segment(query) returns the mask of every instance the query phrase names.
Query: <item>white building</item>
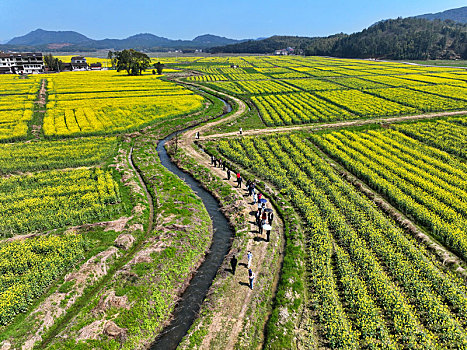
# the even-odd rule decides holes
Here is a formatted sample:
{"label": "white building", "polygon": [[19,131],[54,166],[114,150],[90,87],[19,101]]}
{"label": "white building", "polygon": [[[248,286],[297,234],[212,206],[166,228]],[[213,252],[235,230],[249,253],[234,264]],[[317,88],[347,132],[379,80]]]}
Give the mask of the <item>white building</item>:
{"label": "white building", "polygon": [[43,57],[42,53],[0,53],[0,73],[27,74],[39,73],[44,71],[44,64]]}

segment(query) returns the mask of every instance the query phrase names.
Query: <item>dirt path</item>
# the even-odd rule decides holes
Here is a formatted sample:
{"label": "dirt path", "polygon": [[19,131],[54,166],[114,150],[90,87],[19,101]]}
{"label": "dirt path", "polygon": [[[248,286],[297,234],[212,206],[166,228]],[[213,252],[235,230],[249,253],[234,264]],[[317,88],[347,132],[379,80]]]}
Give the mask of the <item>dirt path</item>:
{"label": "dirt path", "polygon": [[[242,203],[245,207],[245,213],[249,223],[247,237],[245,238],[246,244],[243,248],[242,257],[239,261],[236,273],[232,277],[223,293],[213,314],[212,321],[208,327],[206,336],[199,349],[215,349],[222,345],[222,349],[234,349],[240,334],[247,323],[252,321],[246,315],[249,308],[254,306],[255,301],[261,298],[260,294],[263,283],[268,282],[274,283],[275,276],[280,270],[278,265],[271,271],[270,263],[275,255],[282,251],[283,237],[283,226],[276,212],[273,208],[274,217],[271,234],[270,242],[266,242],[266,233],[260,236],[253,212],[257,210],[257,206],[252,200],[243,184],[243,189],[236,189],[243,197]],[[247,254],[248,250],[252,252],[253,257],[251,267],[256,276],[254,289],[252,291],[248,286],[248,279]],[[225,178],[225,173],[222,169],[213,167],[207,159],[200,160],[203,166],[211,167],[212,172],[221,178]],[[237,185],[234,173],[229,182],[235,189]],[[265,276],[270,281],[260,281],[261,276]]]}
{"label": "dirt path", "polygon": [[130,166],[136,175],[145,194],[149,205],[150,213],[149,212],[148,226],[146,230],[147,234],[151,233],[154,223],[154,210],[153,199],[147,188],[145,183],[139,171],[135,166],[133,160],[133,146],[130,150],[128,157],[128,162]]}
{"label": "dirt path", "polygon": [[[270,268],[271,254],[278,254],[282,251],[283,233],[283,226],[274,210],[274,219],[270,242],[266,242],[264,233],[260,237],[252,213],[258,206],[253,204],[252,197],[249,197],[244,185],[236,191],[242,196],[246,215],[249,219],[249,227],[246,247],[244,247],[242,260],[239,260],[236,274],[232,277],[227,286],[226,291],[214,313],[212,320],[207,331],[207,335],[203,340],[200,349],[207,349],[216,348],[221,340],[223,349],[234,349],[246,322],[248,322],[247,311],[253,300],[260,292],[260,276],[266,276],[272,281],[275,277]],[[205,153],[198,150],[193,143],[197,132],[202,132],[220,123],[237,118],[246,111],[246,106],[243,101],[225,94],[219,93],[235,101],[239,106],[238,110],[227,117],[189,130],[181,135],[179,145],[193,158],[201,165],[211,169],[213,173],[225,180],[226,172],[221,169],[211,165],[210,157]],[[253,256],[251,268],[256,275],[255,282],[259,283],[252,291],[248,286],[248,273],[246,255],[247,250],[252,252]],[[233,173],[229,183],[236,188],[236,177]],[[268,245],[272,245],[273,249],[268,252]],[[279,274],[279,265],[274,269]]]}
{"label": "dirt path", "polygon": [[[283,127],[259,129],[255,129],[243,131],[243,136],[248,136],[264,134],[305,130],[317,130],[327,128],[334,128],[372,124],[381,123],[389,123],[433,118],[445,116],[453,116],[467,114],[467,110],[462,111],[442,112],[406,116],[377,118],[361,120],[362,119],[351,120],[332,123],[325,123],[309,125],[300,125]],[[239,136],[239,132],[230,132],[228,133],[215,134],[206,136],[200,136],[200,140],[204,140],[222,137]]]}
{"label": "dirt path", "polygon": [[35,102],[38,106],[40,110],[37,110],[38,115],[35,119],[35,120],[31,126],[31,132],[33,136],[36,140],[40,138],[40,133],[42,128],[42,124],[45,112],[46,112],[45,108],[46,102],[46,79],[42,79],[41,83],[41,87],[39,91],[38,98]]}
{"label": "dirt path", "polygon": [[[201,164],[208,166],[210,166],[210,160],[207,154],[201,153],[199,151],[194,145],[195,136],[198,131],[201,136],[203,131],[210,129],[214,126],[239,117],[245,112],[247,108],[244,102],[237,98],[221,93],[209,88],[205,88],[206,90],[217,93],[233,100],[237,103],[239,107],[237,111],[233,113],[229,116],[225,118],[220,118],[219,120],[210,122],[200,126],[191,129],[180,135],[179,144],[188,154],[190,156],[197,160]],[[196,84],[190,84],[194,86]],[[224,174],[221,175],[223,178]]]}

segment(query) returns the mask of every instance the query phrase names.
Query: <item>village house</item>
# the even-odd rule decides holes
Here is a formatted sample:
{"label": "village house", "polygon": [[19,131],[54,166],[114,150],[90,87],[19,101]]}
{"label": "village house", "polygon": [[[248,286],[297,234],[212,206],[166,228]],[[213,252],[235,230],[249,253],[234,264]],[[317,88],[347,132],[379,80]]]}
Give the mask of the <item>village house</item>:
{"label": "village house", "polygon": [[71,65],[72,69],[70,70],[88,70],[88,65],[86,61],[86,58],[82,56],[75,56],[71,58]]}
{"label": "village house", "polygon": [[23,74],[28,74],[39,73],[44,71],[44,64],[43,57],[42,53],[0,53],[0,73]]}
{"label": "village house", "polygon": [[97,63],[91,63],[90,65],[90,69],[93,70],[101,70],[102,68],[102,64],[99,62],[95,62]]}

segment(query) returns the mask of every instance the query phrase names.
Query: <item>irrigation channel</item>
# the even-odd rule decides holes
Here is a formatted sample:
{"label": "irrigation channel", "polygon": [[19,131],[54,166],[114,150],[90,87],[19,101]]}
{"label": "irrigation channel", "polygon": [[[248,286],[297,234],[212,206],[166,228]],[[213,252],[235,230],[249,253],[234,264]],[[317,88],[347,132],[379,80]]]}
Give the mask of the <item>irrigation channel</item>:
{"label": "irrigation channel", "polygon": [[[184,132],[192,127],[179,131],[175,132],[160,141],[157,146],[157,151],[161,162],[163,166],[176,175],[189,185],[192,190],[201,198],[211,218],[213,225],[213,237],[210,249],[201,265],[187,287],[175,309],[173,319],[151,346],[150,350],[169,350],[176,349],[178,345],[186,334],[193,323],[198,313],[216,274],[231,246],[231,240],[233,233],[226,218],[220,210],[219,202],[207,191],[201,185],[201,184],[190,175],[179,169],[171,160],[165,148],[165,144],[178,134]],[[221,99],[229,110],[220,117],[225,115],[231,111],[231,106],[225,101]]]}

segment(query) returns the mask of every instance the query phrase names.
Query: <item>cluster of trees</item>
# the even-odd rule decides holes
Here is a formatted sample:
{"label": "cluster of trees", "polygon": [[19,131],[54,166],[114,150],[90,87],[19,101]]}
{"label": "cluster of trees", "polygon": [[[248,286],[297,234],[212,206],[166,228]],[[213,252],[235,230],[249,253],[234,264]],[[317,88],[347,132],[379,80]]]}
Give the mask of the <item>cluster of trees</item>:
{"label": "cluster of trees", "polygon": [[[149,56],[141,52],[139,52],[133,49],[126,50],[111,52],[113,51],[108,51],[108,57],[111,61],[112,67],[116,69],[118,72],[123,70],[127,71],[128,75],[141,75],[144,70],[148,69],[151,65],[151,60]],[[164,65],[159,62],[154,65],[153,75],[157,71],[160,76],[164,67]]]}
{"label": "cluster of trees", "polygon": [[399,59],[448,59],[467,58],[467,25],[449,21],[429,20],[418,18],[399,18],[379,22],[360,32],[338,38],[324,38],[311,43],[305,50],[306,55],[326,55],[339,57],[370,58],[368,57]]}
{"label": "cluster of trees", "polygon": [[51,54],[48,54],[43,56],[45,66],[49,68],[47,69],[50,71],[59,71],[63,70],[64,65],[62,61],[55,57]]}
{"label": "cluster of trees", "polygon": [[[118,72],[123,70],[127,71],[128,75],[141,75],[143,71],[151,67],[151,61],[150,57],[143,53],[130,48],[129,50],[117,51],[115,52],[109,51],[107,56],[111,61],[112,68],[117,70]],[[44,55],[44,64],[48,67],[49,71],[62,71],[64,67],[63,62],[50,54]],[[153,65],[153,74],[162,74],[164,64],[158,62]]]}
{"label": "cluster of trees", "polygon": [[341,33],[327,37],[318,37],[310,38],[304,37],[276,36],[266,39],[212,48],[209,52],[216,53],[271,53],[275,50],[293,46],[296,53],[303,53],[307,55],[313,55],[355,58],[423,59],[453,59],[460,58],[467,59],[467,25],[449,20],[444,21],[438,20],[433,21],[421,18],[400,18],[381,21],[360,32],[349,35]]}
{"label": "cluster of trees", "polygon": [[300,51],[315,40],[315,38],[292,36],[274,36],[261,40],[251,40],[237,44],[216,47],[206,50],[211,53],[256,53],[265,54],[273,52],[278,49],[283,49],[289,47],[293,47],[299,53],[304,53]]}

